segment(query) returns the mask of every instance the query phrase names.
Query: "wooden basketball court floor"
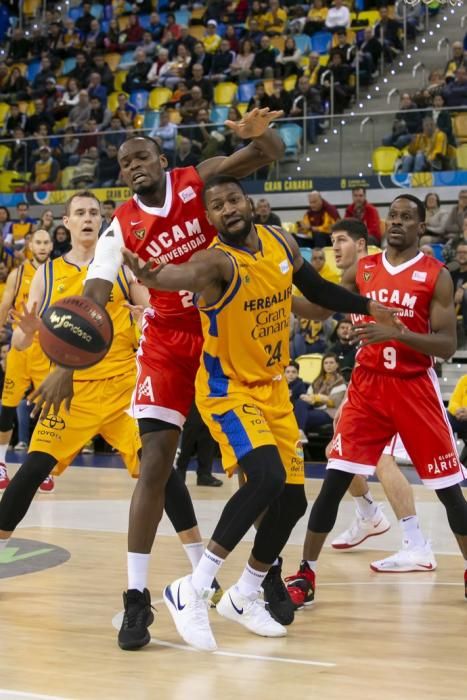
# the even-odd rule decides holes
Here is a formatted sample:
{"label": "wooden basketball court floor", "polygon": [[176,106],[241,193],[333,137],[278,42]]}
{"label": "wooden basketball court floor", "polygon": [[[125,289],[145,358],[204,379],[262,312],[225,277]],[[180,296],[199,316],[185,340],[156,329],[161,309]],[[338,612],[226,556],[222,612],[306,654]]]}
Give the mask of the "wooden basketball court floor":
{"label": "wooden basketball court floor", "polygon": [[[366,699],[391,700],[450,700],[467,698],[466,660],[467,606],[462,585],[463,563],[436,498],[422,487],[414,486],[421,523],[437,554],[437,571],[408,574],[375,574],[368,563],[400,548],[400,531],[388,506],[385,510],[393,525],[389,532],[350,552],[335,552],[328,545],[320,561],[317,596],[314,607],[298,613],[285,639],[263,639],[209,611],[219,651],[211,655],[190,649],[181,640],[161,599],[162,586],[190,570],[185,555],[165,517],[153,552],[150,587],[157,612],[150,645],[138,652],[122,652],[115,641],[122,607],[121,592],[126,586],[126,532],[129,498],[134,486],[123,469],[71,468],[59,480],[54,494],[38,496],[10,548],[3,553],[0,565],[0,699],[187,700],[310,698],[318,700]],[[192,472],[187,476],[204,537],[209,536],[226,499],[236,485],[228,481],[219,489],[195,487]],[[219,578],[225,588],[237,579],[248,554],[252,538],[251,532],[223,567]],[[307,519],[302,519],[285,551],[284,573],[293,573],[298,566]],[[347,498],[342,505],[335,532],[348,524],[353,515],[353,503]],[[307,491],[310,501],[317,492],[320,480],[307,479]],[[371,491],[382,499],[380,487],[374,483]]]}

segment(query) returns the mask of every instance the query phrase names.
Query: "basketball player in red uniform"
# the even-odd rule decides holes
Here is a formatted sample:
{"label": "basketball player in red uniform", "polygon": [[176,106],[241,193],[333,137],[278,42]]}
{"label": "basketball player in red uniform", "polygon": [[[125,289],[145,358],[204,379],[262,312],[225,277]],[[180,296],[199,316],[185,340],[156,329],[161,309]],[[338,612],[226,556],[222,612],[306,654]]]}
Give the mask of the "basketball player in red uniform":
{"label": "basketball player in red uniform", "polygon": [[371,476],[386,444],[395,434],[399,434],[423,483],[434,490],[446,509],[449,524],[457,540],[465,562],[464,578],[467,598],[467,503],[459,485],[466,476],[457,456],[456,446],[442,401],[432,361],[433,356],[448,359],[456,350],[456,320],[451,277],[441,262],[418,251],[418,240],[425,230],[425,210],[421,201],[412,195],[400,195],[391,204],[386,222],[387,251],[359,259],[356,272],[356,287],[363,295],[398,309],[399,327],[385,327],[363,316],[353,329],[360,344],[346,399],[336,426],[326,474],[321,490],[311,510],[300,570],[302,577],[294,580],[313,599],[317,559],[328,534],[334,526],[339,505],[355,474]]}
{"label": "basketball player in red uniform", "polygon": [[[140,475],[131,500],[128,541],[128,567],[129,589],[124,595],[125,613],[118,640],[122,649],[143,647],[150,639],[148,628],[153,619],[150,596],[147,586],[149,558],[166,499],[179,502],[180,519],[184,517],[184,504],[191,501],[185,485],[171,476],[180,431],[194,399],[194,382],[203,340],[198,312],[193,305],[191,292],[168,293],[151,291],[151,306],[144,316],[141,343],[137,358],[138,374],[131,411],[138,420],[142,441]],[[102,305],[107,303],[112,285],[122,262],[121,248],[125,246],[145,260],[152,258],[158,263],[184,263],[195,251],[207,248],[217,232],[207,221],[201,195],[205,180],[213,175],[227,174],[241,178],[281,158],[284,148],[278,133],[267,126],[282,113],[255,109],[237,123],[226,122],[241,138],[251,139],[251,143],[231,156],[208,159],[198,166],[176,169],[166,173],[167,162],[155,141],[148,137],[134,136],[120,146],[119,161],[124,180],[134,193],[134,197],[118,208],[110,226],[100,237],[93,264],[89,271],[84,293]],[[72,392],[72,371],[58,368],[42,385],[38,406],[58,408]],[[195,523],[180,525],[180,530],[189,530]],[[205,547],[199,542],[199,559]]]}

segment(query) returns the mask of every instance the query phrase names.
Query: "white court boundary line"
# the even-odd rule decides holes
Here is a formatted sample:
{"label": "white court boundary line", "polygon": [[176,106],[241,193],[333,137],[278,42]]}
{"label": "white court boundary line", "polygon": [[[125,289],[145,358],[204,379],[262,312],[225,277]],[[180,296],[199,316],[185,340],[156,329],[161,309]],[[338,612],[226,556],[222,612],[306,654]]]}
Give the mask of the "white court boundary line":
{"label": "white court boundary line", "polygon": [[15,697],[19,698],[39,700],[71,700],[70,698],[66,698],[62,696],[54,696],[23,691],[18,691],[0,688],[0,700],[3,700]]}

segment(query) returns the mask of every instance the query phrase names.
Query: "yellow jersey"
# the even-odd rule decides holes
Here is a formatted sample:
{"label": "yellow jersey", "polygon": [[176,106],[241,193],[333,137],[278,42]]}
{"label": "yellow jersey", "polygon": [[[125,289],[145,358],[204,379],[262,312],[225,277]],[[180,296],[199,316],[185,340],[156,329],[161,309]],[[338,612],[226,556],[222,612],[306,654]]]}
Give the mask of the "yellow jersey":
{"label": "yellow jersey", "polygon": [[[124,303],[130,300],[129,283],[122,267],[112,289],[110,299],[106,306],[113,324],[114,334],[112,344],[107,354],[101,362],[90,368],[82,370],[77,370],[74,374],[74,380],[79,381],[99,380],[128,373],[135,365],[135,351],[137,346],[135,328],[129,309],[124,307]],[[80,267],[68,261],[64,257],[60,257],[48,262],[44,266],[45,293],[39,312],[41,316],[48,307],[65,297],[82,294],[88,266]]]}
{"label": "yellow jersey", "polygon": [[275,227],[255,225],[260,243],[260,251],[253,253],[244,248],[233,246],[216,237],[211,246],[223,251],[232,262],[233,275],[228,287],[217,302],[211,305],[204,305],[201,296],[195,301],[200,312],[204,341],[200,367],[196,381],[196,390],[201,395],[213,397],[226,396],[235,390],[235,384],[254,385],[268,384],[282,376],[289,359],[289,331],[292,295],[293,254],[281,230]]}

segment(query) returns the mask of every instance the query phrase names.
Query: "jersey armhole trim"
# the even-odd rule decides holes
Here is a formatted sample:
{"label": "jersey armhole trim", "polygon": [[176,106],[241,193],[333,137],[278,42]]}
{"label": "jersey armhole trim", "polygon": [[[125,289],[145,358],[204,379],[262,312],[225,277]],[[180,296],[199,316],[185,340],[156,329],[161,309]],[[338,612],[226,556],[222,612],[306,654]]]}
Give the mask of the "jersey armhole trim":
{"label": "jersey armhole trim", "polygon": [[39,316],[42,316],[48,307],[49,306],[52,293],[53,285],[53,261],[48,261],[44,266],[44,293],[42,301],[39,312]]}
{"label": "jersey armhole trim", "polygon": [[219,312],[223,308],[230,302],[237,292],[241,284],[241,279],[237,263],[233,256],[223,249],[219,248],[220,252],[224,253],[230,261],[232,266],[232,278],[226,289],[215,303],[207,305],[197,304],[198,296],[196,298],[196,306],[199,310],[204,312],[213,311]]}
{"label": "jersey armhole trim", "polygon": [[279,243],[283,246],[286,252],[289,261],[293,266],[294,257],[291,249],[281,231],[279,228],[271,226],[264,226],[265,229],[274,236]]}

